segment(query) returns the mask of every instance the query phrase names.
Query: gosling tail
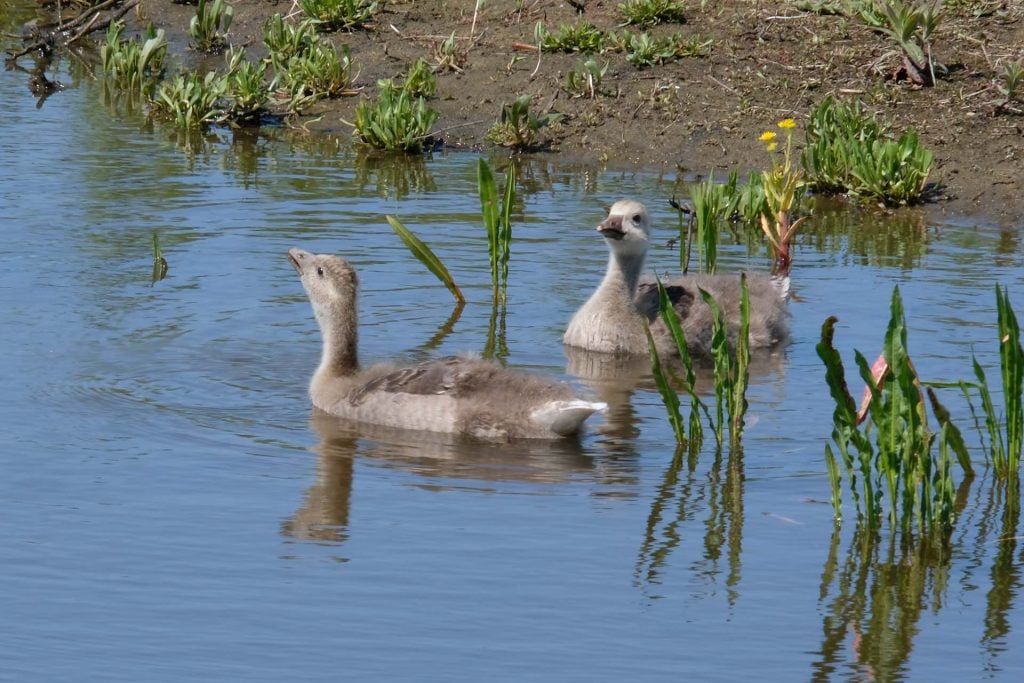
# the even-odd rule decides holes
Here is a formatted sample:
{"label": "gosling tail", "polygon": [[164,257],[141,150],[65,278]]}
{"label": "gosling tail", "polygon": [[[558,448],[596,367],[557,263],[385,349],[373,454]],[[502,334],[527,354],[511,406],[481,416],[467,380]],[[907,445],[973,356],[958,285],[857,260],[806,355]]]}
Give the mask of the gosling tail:
{"label": "gosling tail", "polygon": [[560,436],[568,436],[574,434],[580,430],[584,421],[592,414],[599,411],[603,411],[607,408],[607,404],[602,402],[593,402],[576,399],[570,400],[551,401],[537,409],[531,414],[532,421],[540,427]]}

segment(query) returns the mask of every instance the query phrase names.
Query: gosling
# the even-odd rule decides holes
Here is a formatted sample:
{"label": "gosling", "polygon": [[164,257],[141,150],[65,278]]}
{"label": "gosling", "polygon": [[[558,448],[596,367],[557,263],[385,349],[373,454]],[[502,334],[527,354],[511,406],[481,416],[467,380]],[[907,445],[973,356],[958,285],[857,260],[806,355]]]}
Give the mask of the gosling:
{"label": "gosling", "polygon": [[[648,354],[648,344],[643,325],[648,323],[659,354],[677,355],[678,351],[670,332],[658,314],[658,293],[653,278],[640,279],[650,240],[650,218],[645,205],[634,200],[619,200],[611,207],[608,217],[596,226],[608,244],[610,255],[605,277],[591,297],[572,317],[563,338],[564,344],[593,351],[624,355]],[[739,275],[695,275],[684,276],[664,284],[684,333],[689,353],[696,357],[710,357],[713,315],[700,296],[698,288],[708,291],[716,300],[725,320],[730,344],[734,345],[739,328],[741,289]],[[748,275],[747,282],[750,304],[749,341],[751,350],[766,350],[777,346],[788,338],[788,313],[783,296],[770,277],[762,275]]]}
{"label": "gosling", "polygon": [[457,434],[492,441],[509,441],[517,439],[552,439],[577,435],[587,417],[606,408],[606,404],[579,400],[568,385],[501,367],[493,363],[471,357],[447,357],[405,367],[384,362],[360,371],[357,353],[357,303],[358,279],[354,268],[343,258],[331,255],[316,255],[293,247],[287,257],[299,275],[322,333],[322,359],[310,382],[309,392],[313,405],[327,413],[353,421],[398,428]]}

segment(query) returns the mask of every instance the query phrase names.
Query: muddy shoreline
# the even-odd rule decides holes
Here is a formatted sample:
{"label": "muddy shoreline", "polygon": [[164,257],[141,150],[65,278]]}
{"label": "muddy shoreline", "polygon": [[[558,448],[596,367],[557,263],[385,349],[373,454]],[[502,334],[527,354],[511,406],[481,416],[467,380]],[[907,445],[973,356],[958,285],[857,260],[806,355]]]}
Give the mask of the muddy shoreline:
{"label": "muddy shoreline", "polygon": [[[467,53],[461,72],[439,71],[437,95],[430,104],[442,114],[435,127],[446,146],[469,150],[494,149],[483,137],[503,105],[523,93],[531,94],[536,107],[562,115],[559,123],[546,131],[547,148],[570,161],[598,164],[613,169],[673,170],[688,173],[762,168],[767,163],[757,135],[783,117],[801,118],[826,94],[859,99],[899,130],[913,125],[936,158],[931,179],[943,187],[930,208],[943,214],[1008,225],[1024,217],[1021,171],[1024,154],[1024,116],[994,113],[999,94],[994,87],[1003,61],[1024,59],[1024,5],[1006,2],[948,2],[934,47],[944,73],[934,88],[916,88],[891,78],[900,63],[890,40],[848,17],[800,11],[801,3],[737,0],[691,5],[685,24],[648,28],[652,34],[681,33],[712,41],[709,54],[638,70],[620,53],[600,56],[610,64],[603,85],[610,94],[593,99],[573,98],[564,89],[566,74],[579,62],[579,55],[526,52],[521,46],[534,43],[534,27],[539,20],[553,30],[582,18],[605,30],[621,30],[616,1],[587,0],[581,15],[569,2],[488,0],[473,21],[473,4],[388,1],[371,30],[329,34],[331,42],[348,45],[360,69],[361,96],[322,101],[300,121],[312,130],[347,135],[358,98],[375,95],[377,79],[396,77],[419,56],[432,61],[437,43],[455,31]],[[198,60],[189,50],[186,29],[195,7],[160,0],[142,0],[130,20],[136,29],[150,22],[166,30],[173,51],[187,63]],[[262,56],[261,26],[269,16],[294,11],[288,3],[263,0],[236,0],[230,42],[247,46],[252,57]]]}

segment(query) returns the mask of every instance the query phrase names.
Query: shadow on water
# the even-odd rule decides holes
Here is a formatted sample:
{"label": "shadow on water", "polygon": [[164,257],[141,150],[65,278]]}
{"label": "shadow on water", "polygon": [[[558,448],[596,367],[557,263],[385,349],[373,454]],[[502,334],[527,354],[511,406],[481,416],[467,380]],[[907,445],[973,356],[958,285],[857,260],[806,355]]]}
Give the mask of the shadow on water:
{"label": "shadow on water", "polygon": [[839,559],[843,543],[840,525],[836,525],[821,576],[819,603],[823,610],[822,639],[813,664],[812,681],[828,681],[841,673],[869,680],[899,680],[909,673],[908,663],[926,611],[937,617],[948,608],[952,559],[964,556],[971,557],[969,572],[958,580],[963,584],[977,584],[970,575],[991,562],[981,648],[988,656],[987,670],[1000,671],[997,658],[1006,648],[1006,640],[1011,630],[1010,619],[1020,582],[1020,569],[1015,558],[1019,520],[1019,491],[1017,482],[994,481],[983,487],[987,500],[983,503],[967,505],[972,481],[968,478],[957,491],[958,528],[943,536],[886,538],[858,524],[847,544],[844,559]]}

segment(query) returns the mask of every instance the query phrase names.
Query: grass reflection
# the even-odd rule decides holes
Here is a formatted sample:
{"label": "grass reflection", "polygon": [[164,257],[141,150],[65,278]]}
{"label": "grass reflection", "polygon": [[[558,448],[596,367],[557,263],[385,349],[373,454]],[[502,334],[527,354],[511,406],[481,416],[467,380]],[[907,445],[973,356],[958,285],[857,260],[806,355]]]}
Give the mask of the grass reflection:
{"label": "grass reflection", "polygon": [[[722,573],[721,564],[725,557],[725,582],[729,604],[735,603],[742,574],[742,544],[744,521],[744,482],[742,449],[737,449],[724,458],[721,450],[716,449],[715,458],[706,474],[702,477],[696,472],[697,460],[695,452],[684,458],[685,448],[678,447],[658,488],[649,513],[634,572],[635,584],[644,589],[661,583],[661,576],[671,555],[688,536],[685,529],[692,523],[703,527],[702,556],[694,565],[695,571],[713,581]],[[702,521],[696,518],[698,511],[706,511],[707,516]]]}

